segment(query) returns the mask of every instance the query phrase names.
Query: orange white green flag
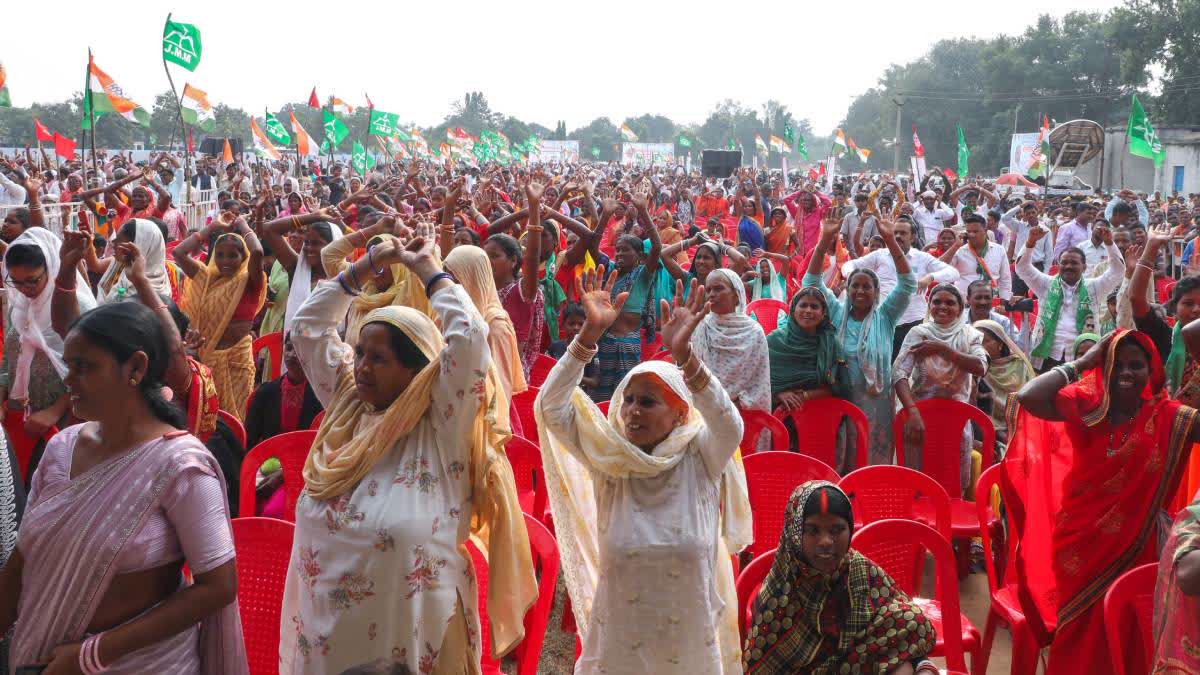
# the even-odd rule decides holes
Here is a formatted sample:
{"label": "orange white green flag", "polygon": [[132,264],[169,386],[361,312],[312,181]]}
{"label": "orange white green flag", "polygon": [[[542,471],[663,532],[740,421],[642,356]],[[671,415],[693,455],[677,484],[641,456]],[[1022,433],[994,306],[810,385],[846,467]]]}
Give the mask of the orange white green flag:
{"label": "orange white green flag", "polygon": [[340,115],[349,115],[353,114],[353,106],[335,96],[330,96],[330,106],[334,112]]}
{"label": "orange white green flag", "polygon": [[0,63],[0,107],[11,107],[11,99],[6,82],[6,72],[2,63]]}
{"label": "orange white green flag", "polygon": [[215,123],[215,114],[205,92],[185,83],[185,87],[181,97],[181,109],[184,122],[189,125],[200,128],[207,132],[212,131]]}
{"label": "orange white green flag", "polygon": [[314,143],[309,135],[301,125],[292,111],[289,111],[290,121],[293,132],[296,136],[297,150],[300,156],[319,156],[319,147]]}
{"label": "orange white green flag", "polygon": [[259,126],[251,116],[250,123],[255,151],[261,156],[268,157],[275,160],[281,159],[280,153],[275,149]]}
{"label": "orange white green flag", "polygon": [[84,95],[82,128],[86,129],[90,128],[90,120],[93,115],[97,117],[109,113],[117,114],[144,127],[149,127],[150,115],[144,108],[125,96],[123,91],[110,76],[96,66],[94,60],[89,57],[88,74],[88,85]]}

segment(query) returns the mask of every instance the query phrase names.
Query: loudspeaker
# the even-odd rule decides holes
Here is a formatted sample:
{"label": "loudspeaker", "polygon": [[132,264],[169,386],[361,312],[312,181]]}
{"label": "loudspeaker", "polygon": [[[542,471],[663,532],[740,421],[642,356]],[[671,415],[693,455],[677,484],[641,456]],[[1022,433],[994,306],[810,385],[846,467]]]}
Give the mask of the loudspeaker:
{"label": "loudspeaker", "polygon": [[[226,138],[222,137],[207,137],[201,141],[198,149],[200,153],[218,157],[222,155]],[[242,139],[230,137],[228,140],[230,144],[232,153],[236,158],[240,157],[243,151]]]}
{"label": "loudspeaker", "polygon": [[742,165],[742,152],[738,150],[727,150],[705,149],[702,153],[702,175],[706,177],[727,178]]}

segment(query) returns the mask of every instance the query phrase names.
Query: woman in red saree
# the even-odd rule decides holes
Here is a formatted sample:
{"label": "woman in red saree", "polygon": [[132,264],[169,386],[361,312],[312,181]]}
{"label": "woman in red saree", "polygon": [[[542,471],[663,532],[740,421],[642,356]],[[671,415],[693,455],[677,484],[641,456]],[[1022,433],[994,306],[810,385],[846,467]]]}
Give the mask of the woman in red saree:
{"label": "woman in red saree", "polygon": [[1148,335],[1137,331],[1118,330],[1094,346],[1080,359],[1049,371],[1026,384],[1009,407],[1009,428],[1014,430],[1005,461],[1002,479],[1013,495],[1009,506],[1020,539],[1015,562],[1021,606],[1039,643],[1051,646],[1047,673],[1113,673],[1106,648],[1101,599],[1113,581],[1128,569],[1158,559],[1158,515],[1177,487],[1190,443],[1197,441],[1196,411],[1166,396],[1164,367]]}
{"label": "woman in red saree", "polygon": [[1154,596],[1155,604],[1153,619],[1154,652],[1155,656],[1151,672],[1155,675],[1183,675],[1200,672],[1200,571],[1200,501],[1195,501],[1181,510],[1175,520],[1170,536],[1163,550]]}

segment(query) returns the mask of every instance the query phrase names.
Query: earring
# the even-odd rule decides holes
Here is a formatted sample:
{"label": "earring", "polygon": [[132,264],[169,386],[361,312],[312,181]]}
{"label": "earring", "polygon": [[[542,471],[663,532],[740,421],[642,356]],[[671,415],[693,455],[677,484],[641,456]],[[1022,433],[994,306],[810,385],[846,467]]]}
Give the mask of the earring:
{"label": "earring", "polygon": [[129,384],[131,387],[135,387],[139,384],[135,378],[130,378],[129,380]]}

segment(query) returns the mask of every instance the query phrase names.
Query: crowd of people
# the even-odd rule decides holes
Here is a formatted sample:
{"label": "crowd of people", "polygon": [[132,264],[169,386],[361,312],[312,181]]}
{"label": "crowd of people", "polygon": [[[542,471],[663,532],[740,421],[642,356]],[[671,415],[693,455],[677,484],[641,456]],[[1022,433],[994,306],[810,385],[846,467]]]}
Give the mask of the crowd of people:
{"label": "crowd of people", "polygon": [[[962,429],[953,497],[972,498],[981,458],[1004,464],[1005,508],[1024,542],[1015,563],[1033,631],[1049,649],[1049,672],[1109,672],[1100,599],[1115,579],[1138,564],[1163,559],[1159,592],[1167,607],[1193,607],[1200,590],[1199,455],[1200,322],[1199,196],[1133,193],[1055,199],[937,170],[924,177],[860,174],[832,178],[745,168],[714,178],[674,166],[624,167],[612,164],[474,165],[413,160],[382,163],[363,176],[337,163],[199,161],[189,184],[180,156],[163,152],[140,164],[120,155],[53,168],[35,156],[0,160],[5,307],[0,390],[9,453],[0,470],[0,634],[12,629],[5,668],[49,664],[45,672],[245,672],[231,517],[265,515],[296,522],[279,629],[281,673],[473,673],[481,666],[480,614],[467,538],[487,552],[487,628],[496,657],[519,645],[538,582],[505,443],[517,435],[540,447],[548,514],[563,562],[560,584],[542,658],[543,673],[933,673],[934,625],[878,565],[852,548],[852,500],[832,482],[804,482],[789,499],[773,564],[752,605],[748,633],[740,636],[731,560],[752,544],[754,527],[742,457],[767,447],[766,438],[741,446],[746,411],[786,414],[832,396],[864,412],[868,438],[844,421],[833,450],[836,473],[902,460],[919,471],[927,429],[919,402],[944,398],[981,408],[996,430],[993,448],[976,424]],[[242,467],[248,449],[278,434],[309,428],[322,415],[294,513],[286,513],[278,463]],[[1198,670],[1200,661],[1186,645],[1196,613],[1156,621],[1157,660]],[[557,361],[538,388],[533,426],[512,405],[546,356]],[[216,191],[213,206],[197,228],[181,212],[191,191]],[[239,513],[239,476],[257,470],[255,513]],[[281,333],[282,368],[254,348],[255,337]],[[1157,536],[1163,514],[1179,517],[1166,551]],[[791,451],[808,451],[789,425]]]}

